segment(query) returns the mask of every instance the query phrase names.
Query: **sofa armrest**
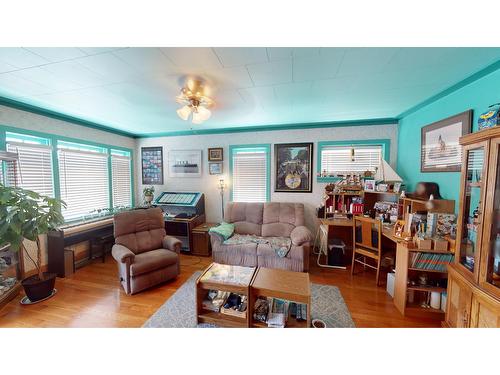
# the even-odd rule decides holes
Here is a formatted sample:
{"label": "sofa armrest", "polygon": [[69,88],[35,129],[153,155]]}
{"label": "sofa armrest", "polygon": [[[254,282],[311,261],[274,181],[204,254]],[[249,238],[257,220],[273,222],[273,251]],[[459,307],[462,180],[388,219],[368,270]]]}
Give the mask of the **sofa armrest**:
{"label": "sofa armrest", "polygon": [[211,241],[212,247],[214,247],[214,245],[219,245],[223,243],[224,241],[224,240],[223,236],[217,233],[213,232],[209,232],[209,234]]}
{"label": "sofa armrest", "polygon": [[166,249],[170,250],[179,254],[182,247],[182,242],[178,239],[174,237],[167,235],[163,238],[163,247]]}
{"label": "sofa armrest", "polygon": [[310,231],[307,227],[303,226],[298,226],[293,229],[290,235],[291,240],[293,244],[297,246],[301,246],[305,244],[308,244],[312,242],[313,237]]}
{"label": "sofa armrest", "polygon": [[119,244],[114,244],[112,248],[112,255],[115,260],[120,263],[126,263],[128,259],[129,261],[130,259],[130,263],[133,263],[135,256],[135,255],[131,250],[124,246]]}

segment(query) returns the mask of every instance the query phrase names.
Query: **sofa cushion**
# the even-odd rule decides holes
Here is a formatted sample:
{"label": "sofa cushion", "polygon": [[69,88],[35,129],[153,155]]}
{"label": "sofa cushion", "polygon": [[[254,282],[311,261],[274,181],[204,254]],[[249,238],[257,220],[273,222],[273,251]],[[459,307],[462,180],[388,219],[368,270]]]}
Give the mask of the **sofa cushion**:
{"label": "sofa cushion", "polygon": [[275,249],[269,244],[265,243],[262,243],[257,245],[257,255],[260,257],[274,257],[278,259],[282,259],[286,258],[290,259],[296,259],[303,260],[304,254],[303,247],[299,246],[292,245],[289,252],[284,258],[280,258],[276,253]]}
{"label": "sofa cushion", "polygon": [[130,267],[130,273],[132,277],[158,270],[159,269],[167,267],[171,265],[175,265],[178,261],[178,256],[175,252],[161,248],[155,250],[149,251],[136,255],[134,261]]}
{"label": "sofa cushion", "polygon": [[226,205],[224,218],[226,222],[235,224],[235,233],[244,234],[261,235],[261,228],[263,212],[263,203],[230,202]]}
{"label": "sofa cushion", "polygon": [[304,223],[304,208],[303,204],[297,203],[289,203],[270,202],[264,204],[263,215],[262,236],[284,236],[289,237],[293,229],[297,226],[302,226]]}

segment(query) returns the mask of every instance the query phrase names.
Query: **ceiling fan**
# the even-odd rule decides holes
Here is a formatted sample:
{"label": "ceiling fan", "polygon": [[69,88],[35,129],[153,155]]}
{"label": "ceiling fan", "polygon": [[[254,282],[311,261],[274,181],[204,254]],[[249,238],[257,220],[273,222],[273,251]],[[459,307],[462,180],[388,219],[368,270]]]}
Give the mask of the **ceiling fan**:
{"label": "ceiling fan", "polygon": [[177,110],[177,113],[180,118],[186,121],[191,117],[192,124],[200,124],[209,119],[211,115],[210,107],[212,107],[215,103],[208,95],[208,89],[201,79],[188,79],[185,86],[181,90],[181,94],[176,97],[176,102],[183,105],[182,107]]}

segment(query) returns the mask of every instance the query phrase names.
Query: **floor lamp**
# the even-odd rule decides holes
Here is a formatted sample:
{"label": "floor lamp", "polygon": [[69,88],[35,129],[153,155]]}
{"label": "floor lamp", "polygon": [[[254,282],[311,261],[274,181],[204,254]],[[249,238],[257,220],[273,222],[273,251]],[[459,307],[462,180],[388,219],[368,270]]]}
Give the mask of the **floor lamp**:
{"label": "floor lamp", "polygon": [[224,193],[226,185],[225,186],[225,181],[222,177],[219,181],[218,187],[220,191],[221,199],[221,206],[222,218],[224,222]]}

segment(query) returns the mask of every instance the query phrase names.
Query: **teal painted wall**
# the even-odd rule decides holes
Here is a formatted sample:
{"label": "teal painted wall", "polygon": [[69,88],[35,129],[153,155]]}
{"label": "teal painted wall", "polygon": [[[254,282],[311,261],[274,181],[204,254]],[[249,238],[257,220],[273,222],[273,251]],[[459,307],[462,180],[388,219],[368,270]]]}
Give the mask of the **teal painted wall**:
{"label": "teal painted wall", "polygon": [[500,102],[500,69],[497,70],[447,95],[401,118],[399,123],[397,169],[399,175],[404,179],[408,191],[413,191],[419,181],[437,182],[440,187],[441,194],[445,199],[455,199],[458,207],[460,173],[456,172],[426,173],[420,173],[420,152],[421,128],[429,124],[470,109],[474,111],[472,131],[477,131],[477,120],[479,115],[485,111],[490,104]]}

